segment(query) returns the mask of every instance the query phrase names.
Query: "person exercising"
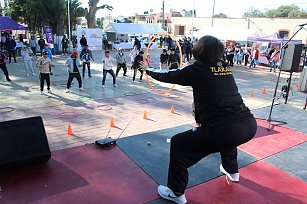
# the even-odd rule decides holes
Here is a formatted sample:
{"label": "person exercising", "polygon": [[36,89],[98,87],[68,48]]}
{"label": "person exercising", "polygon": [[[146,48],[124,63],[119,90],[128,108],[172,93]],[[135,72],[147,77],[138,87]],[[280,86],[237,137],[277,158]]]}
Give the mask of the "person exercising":
{"label": "person exercising", "polygon": [[225,174],[230,181],[239,182],[239,176],[237,156],[237,146],[249,141],[256,135],[257,124],[255,119],[248,107],[246,107],[241,96],[238,92],[238,88],[234,79],[231,68],[223,61],[221,61],[224,51],[224,45],[216,38],[212,36],[204,36],[198,40],[193,49],[193,55],[196,61],[193,64],[181,69],[170,70],[166,72],[159,69],[147,69],[146,62],[142,63],[147,74],[158,81],[186,86],[191,86],[193,89],[193,94],[195,110],[195,119],[199,126],[190,130],[177,134],[171,138],[170,153],[170,159],[168,173],[168,179],[166,187],[162,185],[158,186],[158,193],[163,198],[178,203],[186,203],[185,190],[188,183],[188,173],[187,169],[205,157],[213,153],[219,152],[221,156],[221,164],[219,170]]}

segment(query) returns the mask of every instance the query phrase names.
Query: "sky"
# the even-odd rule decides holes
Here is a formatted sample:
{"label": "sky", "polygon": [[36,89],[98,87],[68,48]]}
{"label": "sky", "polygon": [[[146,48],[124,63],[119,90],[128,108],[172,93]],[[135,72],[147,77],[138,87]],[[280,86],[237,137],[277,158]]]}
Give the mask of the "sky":
{"label": "sky", "polygon": [[[287,5],[296,4],[301,8],[307,10],[307,0],[215,0],[215,14],[222,13],[226,14],[229,17],[236,18],[240,18],[247,11],[252,7],[253,9],[257,9],[264,12],[269,9],[273,9],[277,8],[282,5]],[[155,13],[161,12],[162,4],[162,0],[114,0],[110,1],[104,0],[100,0],[99,5],[107,4],[114,7],[110,14],[114,18],[121,15],[124,16],[129,16],[135,14],[135,13],[142,14],[146,11],[150,11],[152,9],[154,14]],[[213,6],[214,0],[189,0],[191,1],[183,0],[165,0],[165,12],[168,13],[172,8],[174,11],[189,10],[193,10],[193,3],[196,10],[196,17],[208,17],[212,16]],[[109,12],[108,10],[101,10],[96,13],[96,17],[104,17],[109,15]],[[79,0],[83,3],[83,7],[88,7],[88,0]]]}

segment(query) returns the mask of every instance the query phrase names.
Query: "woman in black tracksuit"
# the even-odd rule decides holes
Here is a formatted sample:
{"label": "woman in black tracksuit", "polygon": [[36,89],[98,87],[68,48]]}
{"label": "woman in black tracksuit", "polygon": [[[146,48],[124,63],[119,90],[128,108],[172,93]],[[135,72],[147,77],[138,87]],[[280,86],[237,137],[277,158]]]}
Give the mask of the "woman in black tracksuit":
{"label": "woman in black tracksuit", "polygon": [[238,182],[239,178],[237,158],[237,146],[247,142],[253,138],[256,132],[257,126],[255,119],[243,102],[241,95],[240,95],[231,70],[226,63],[221,61],[224,51],[224,46],[217,38],[210,36],[203,36],[193,48],[193,55],[196,60],[195,63],[182,69],[173,70],[165,73],[159,73],[158,70],[146,70],[147,74],[159,81],[187,86],[191,86],[193,90],[195,113],[195,119],[199,127],[173,136],[171,140],[169,169],[167,187],[160,185],[157,190],[161,197],[179,203],[187,203],[184,192],[188,182],[188,173],[187,168],[195,164],[203,158],[212,153],[219,152],[221,156],[221,162],[220,169],[231,181]]}

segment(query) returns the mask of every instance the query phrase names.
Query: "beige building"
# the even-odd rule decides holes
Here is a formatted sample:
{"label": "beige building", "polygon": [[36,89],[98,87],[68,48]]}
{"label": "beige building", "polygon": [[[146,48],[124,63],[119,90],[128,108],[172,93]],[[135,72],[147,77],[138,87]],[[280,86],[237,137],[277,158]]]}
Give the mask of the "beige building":
{"label": "beige building", "polygon": [[[307,22],[307,18],[300,19],[278,18],[229,18],[214,18],[214,19],[207,17],[202,18],[198,17],[194,18],[190,17],[173,17],[172,20],[171,30],[172,34],[177,35],[181,35],[192,36],[193,33],[206,27],[211,27],[213,24],[213,28],[225,29],[225,31],[232,29],[250,29],[252,33],[259,33],[257,35],[268,36],[276,32],[278,32],[282,38],[288,38],[292,36],[294,32],[300,28],[296,26]],[[294,39],[298,40],[302,40],[303,43],[307,43],[307,26],[304,27],[296,36]]]}

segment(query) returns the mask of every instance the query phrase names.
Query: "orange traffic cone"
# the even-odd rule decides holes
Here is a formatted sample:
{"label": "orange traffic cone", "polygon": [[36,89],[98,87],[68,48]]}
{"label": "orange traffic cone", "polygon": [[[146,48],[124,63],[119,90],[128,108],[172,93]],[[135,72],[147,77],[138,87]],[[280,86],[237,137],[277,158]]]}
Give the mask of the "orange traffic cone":
{"label": "orange traffic cone", "polygon": [[147,113],[145,109],[143,116],[143,119],[147,120]]}
{"label": "orange traffic cone", "polygon": [[266,89],[264,87],[263,91],[263,95],[266,95]]}
{"label": "orange traffic cone", "polygon": [[173,113],[174,115],[175,112],[173,104],[171,107],[171,113]]}
{"label": "orange traffic cone", "polygon": [[110,127],[115,127],[115,123],[114,118],[111,118],[110,123]]}
{"label": "orange traffic cone", "polygon": [[68,135],[72,135],[73,134],[72,129],[70,124],[68,124],[67,136]]}
{"label": "orange traffic cone", "polygon": [[252,89],[250,96],[250,97],[254,97],[254,91]]}

